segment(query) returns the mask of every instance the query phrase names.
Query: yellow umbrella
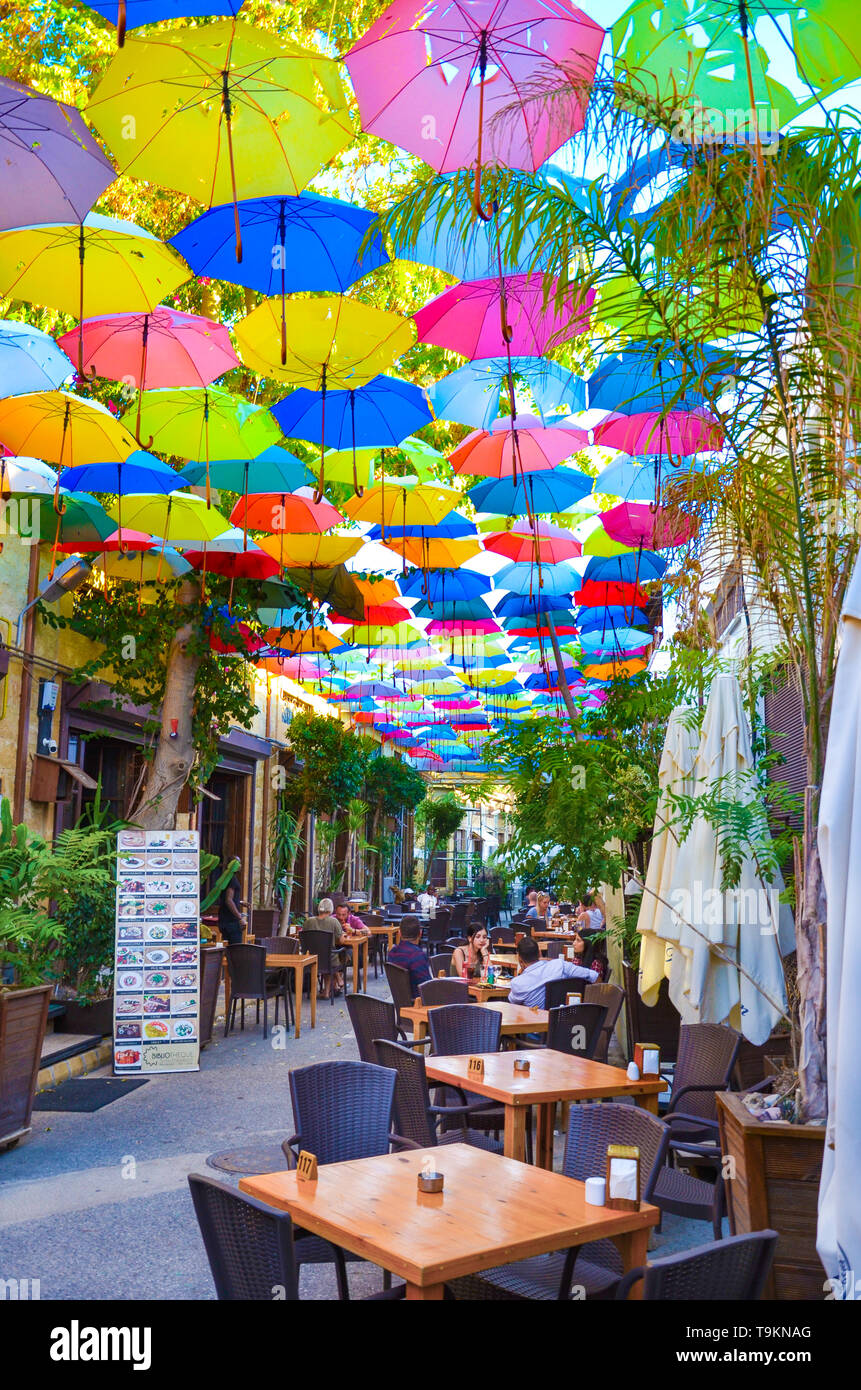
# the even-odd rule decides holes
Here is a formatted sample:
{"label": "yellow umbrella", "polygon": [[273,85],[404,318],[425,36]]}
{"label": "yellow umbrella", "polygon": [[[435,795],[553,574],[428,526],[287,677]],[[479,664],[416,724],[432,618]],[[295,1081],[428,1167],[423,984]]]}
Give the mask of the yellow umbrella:
{"label": "yellow umbrella", "polygon": [[[353,124],[336,62],[245,23],[227,20],[165,32],[147,39],[130,39],[115,57],[89,103],[86,113],[114,152],[121,172],[184,192],[209,206],[267,194],[296,194],[353,139]],[[242,260],[238,209],[236,213],[237,259]]]}
{"label": "yellow umbrella", "polygon": [[[174,546],[193,546],[197,543],[204,544],[222,534],[227,527],[227,521],[216,508],[207,506],[205,499],[192,494],[176,491],[165,495],[130,495],[122,498],[122,517],[124,526],[162,537]],[[116,520],[119,515],[119,504],[107,509],[109,517]]]}
{"label": "yellow umbrella", "polygon": [[388,548],[411,563],[423,569],[442,568],[456,568],[482,552],[482,546],[479,540],[473,537],[448,539],[438,538],[421,539],[412,537],[404,539],[388,538],[383,542]]}
{"label": "yellow umbrella", "polygon": [[341,639],[344,643],[356,646],[398,647],[420,639],[422,635],[418,629],[404,621],[394,626],[365,623],[354,624],[343,633]]}
{"label": "yellow umbrella", "polygon": [[[75,314],[81,324],[84,318],[129,311],[151,311],[171,292],[190,278],[190,270],[176,252],[136,224],[89,213],[82,224],[54,224],[22,227],[0,232],[0,294]],[[82,372],[82,331],[80,327],[78,371]]]}
{"label": "yellow umbrella", "polygon": [[371,486],[373,482],[373,461],[379,452],[378,448],[357,448],[355,458],[355,470],[353,452],[349,449],[339,450],[331,449],[326,451],[323,460],[315,459],[309,466],[319,475],[322,466],[326,482],[343,482],[353,485],[355,476],[359,478],[361,487]]}
{"label": "yellow umbrella", "polygon": [[382,527],[435,526],[462,500],[462,494],[454,490],[427,483],[419,483],[415,478],[386,478],[365,491],[362,497],[355,496],[345,503],[343,510],[351,519],[379,523]]}
{"label": "yellow umbrella", "polygon": [[262,536],[254,543],[285,567],[303,568],[308,567],[330,568],[343,564],[360,550],[364,542],[362,537],[321,534],[286,534],[275,536]]}
{"label": "yellow umbrella", "polygon": [[610,557],[631,551],[632,547],[623,544],[610,537],[604,529],[602,525],[598,525],[582,543],[582,555],[605,557]]}
{"label": "yellow umbrella", "polygon": [[[326,653],[342,645],[342,639],[325,628],[312,626],[306,629],[299,629],[291,633],[285,632],[279,636],[277,650],[285,657],[308,654],[315,652]],[[264,669],[282,675],[282,658],[262,658],[258,664]]]}
{"label": "yellow umbrella", "polygon": [[382,373],[417,341],[414,321],[341,295],[324,295],[304,299],[291,298],[266,300],[235,325],[236,339],[244,362],[257,372],[312,389],[355,389]]}
{"label": "yellow umbrella", "polygon": [[68,468],[79,464],[123,462],[139,447],[134,438],[103,405],[60,391],[49,391],[10,397],[0,400],[0,440],[18,455],[28,455]]}

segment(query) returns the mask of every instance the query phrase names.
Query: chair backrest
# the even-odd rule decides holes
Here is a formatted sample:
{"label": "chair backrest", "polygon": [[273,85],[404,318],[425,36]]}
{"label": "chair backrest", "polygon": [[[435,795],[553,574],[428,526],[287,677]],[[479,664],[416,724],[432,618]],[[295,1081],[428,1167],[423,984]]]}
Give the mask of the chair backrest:
{"label": "chair backrest", "polygon": [[741,1035],[730,1027],[714,1024],[682,1024],[680,1030],[678,1056],[675,1067],[669,1108],[708,1119],[716,1118],[716,1094],[714,1090],[688,1091],[684,1088],[700,1086],[728,1089],[730,1077],[741,1042]]}
{"label": "chair backrest", "polygon": [[298,1277],[293,1248],[293,1224],[289,1215],[242,1194],[235,1188],[207,1176],[189,1173],[188,1181],[195,1212],[215,1285],[217,1299],[222,1301],[273,1300],[298,1300]]}
{"label": "chair backrest", "polygon": [[453,907],[450,925],[453,934],[457,934],[461,932],[466,922],[467,904],[464,902],[457,902]]}
{"label": "chair backrest", "polygon": [[354,1030],[360,1059],[365,1062],[376,1062],[374,1039],[381,1038],[393,1040],[397,1037],[395,1011],[393,1004],[387,1001],[365,993],[350,993],[346,999],[347,1010]]}
{"label": "chair backrest", "polygon": [[464,936],[459,936],[455,935],[447,938],[444,944],[448,947],[452,947],[452,951],[459,946],[468,946],[468,939]]}
{"label": "chair backrest", "polygon": [[414,1002],[411,987],[409,970],[386,959],[384,967],[394,1007],[398,1013],[402,1007],[410,1007]]}
{"label": "chair backrest", "polygon": [[644,1279],[641,1296],[644,1300],[737,1301],[759,1301],[775,1255],[778,1233],[770,1228],[752,1233],[734,1236],[657,1259],[647,1266],[628,1271],[616,1289],[616,1299],[626,1299],[630,1289],[640,1278]]}
{"label": "chair backrest", "polygon": [[300,943],[298,938],[286,936],[278,936],[274,937],[255,937],[255,943],[264,947],[267,953],[275,953],[285,955],[299,954],[300,950]]}
{"label": "chair backrest", "polygon": [[602,1062],[606,1061],[609,1046],[625,997],[624,991],[620,986],[610,983],[587,983],[584,992],[584,1003],[597,1003],[605,1006],[606,1013],[594,1059]]}
{"label": "chair backrest", "polygon": [[584,1181],[588,1176],[603,1175],[606,1170],[608,1144],[636,1145],[640,1151],[641,1200],[650,1201],[661,1168],[665,1162],[669,1141],[669,1126],[645,1110],[635,1106],[616,1102],[595,1102],[572,1105],[562,1171],[569,1177]]}
{"label": "chair backrest", "polygon": [[231,993],[233,997],[246,996],[255,997],[265,995],[266,951],[264,947],[248,943],[228,945],[226,952],[228,967],[230,974]]}
{"label": "chair backrest", "polygon": [[428,948],[443,945],[449,933],[449,914],[438,913],[436,917],[428,921],[426,928],[426,937]]}
{"label": "chair backrest", "polygon": [[433,1006],[451,1004],[465,1004],[469,1002],[468,983],[463,980],[449,977],[441,979],[434,978],[421,984],[419,988],[420,995],[423,1005]]}
{"label": "chair backrest", "polygon": [[375,912],[366,912],[362,915],[362,919],[368,927],[380,927],[385,925],[385,919],[382,914]]}
{"label": "chair backrest", "polygon": [[549,960],[557,959],[565,956],[566,949],[569,943],[561,941],[548,940],[546,943],[545,958]]}
{"label": "chair backrest", "polygon": [[515,933],[513,927],[509,926],[495,926],[490,929],[489,938],[491,946],[498,943],[514,944],[515,938]]}
{"label": "chair backrest", "polygon": [[434,978],[437,978],[442,971],[447,977],[450,972],[453,950],[448,950],[430,956],[429,963],[429,967]]}
{"label": "chair backrest", "polygon": [[429,1113],[430,1099],[424,1058],[418,1053],[393,1041],[378,1038],[375,1045],[376,1060],[379,1065],[393,1069],[397,1076],[394,1101],[394,1126],[397,1134],[424,1147],[436,1145],[437,1137]]}
{"label": "chair backrest", "polygon": [[312,954],[317,956],[318,960],[317,969],[319,974],[324,975],[331,973],[331,956],[334,943],[334,935],[329,932],[311,929],[302,929],[299,933],[299,939],[303,954]]}
{"label": "chair backrest", "polygon": [[567,994],[580,994],[585,1002],[585,987],[588,981],[585,977],[564,977],[559,979],[549,981],[545,985],[544,1008],[548,1009],[558,1007],[566,1004]]}
{"label": "chair backrest", "polygon": [[600,1040],[602,1027],[606,1011],[603,1005],[582,1003],[575,1005],[554,1007],[550,1009],[546,1044],[548,1048],[593,1061]]}
{"label": "chair backrest", "polygon": [[561,915],[565,916],[570,915],[573,911],[573,904],[569,902],[562,902],[558,904],[558,910]]}
{"label": "chair backrest", "polygon": [[316,1156],[319,1164],[340,1162],[387,1153],[391,1127],[395,1077],[391,1070],[367,1062],[345,1060],[319,1063],[291,1071],[289,1079],[295,1129],[299,1139],[298,1148],[308,1150]]}
{"label": "chair backrest", "polygon": [[501,1030],[501,1014],[496,1010],[473,1004],[443,1005],[432,1009],[428,1012],[428,1023],[431,1039],[431,1051],[438,1055],[454,1055],[493,1052],[499,1049]]}

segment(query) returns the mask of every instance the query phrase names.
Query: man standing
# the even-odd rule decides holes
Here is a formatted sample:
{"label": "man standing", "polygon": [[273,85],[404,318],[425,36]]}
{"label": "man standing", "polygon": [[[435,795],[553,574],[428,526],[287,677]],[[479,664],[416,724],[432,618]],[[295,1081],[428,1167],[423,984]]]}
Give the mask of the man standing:
{"label": "man standing", "polygon": [[517,952],[521,965],[521,972],[512,982],[509,994],[509,1003],[535,1008],[544,1008],[544,986],[551,981],[563,978],[581,978],[595,984],[599,978],[598,972],[574,964],[560,957],[549,959],[541,957],[538,943],[532,936],[523,936],[518,943]]}

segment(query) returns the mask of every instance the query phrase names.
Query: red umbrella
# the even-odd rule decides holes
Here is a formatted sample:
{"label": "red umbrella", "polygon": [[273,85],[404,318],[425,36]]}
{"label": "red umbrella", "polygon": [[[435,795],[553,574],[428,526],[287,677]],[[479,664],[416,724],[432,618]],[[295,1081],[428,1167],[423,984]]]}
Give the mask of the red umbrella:
{"label": "red umbrella", "polygon": [[479,430],[470,434],[449,457],[455,472],[495,478],[515,478],[518,474],[552,469],[579,450],[589,446],[588,433],[573,427],[544,427],[540,418],[525,415],[496,421],[489,431]]}
{"label": "red umbrella", "polygon": [[244,578],[256,580],[265,580],[275,576],[281,571],[277,560],[250,544],[249,549],[243,552],[229,553],[214,550],[184,550],[184,558],[196,569],[202,569],[209,573],[214,573],[231,578]]}
{"label": "red umbrella", "polygon": [[[374,625],[378,624],[384,626],[397,624],[403,621],[411,621],[413,612],[400,604],[393,601],[379,604],[366,604],[362,622]],[[334,624],[351,624],[355,621],[351,618],[337,616],[330,612],[330,621]]]}
{"label": "red umbrella", "polygon": [[613,605],[642,608],[646,606],[650,600],[649,595],[636,584],[629,583],[594,580],[584,580],[579,590],[574,593],[573,598],[576,605],[586,607],[597,607]]}
{"label": "red umbrella", "polygon": [[232,510],[229,520],[232,525],[279,534],[321,534],[343,523],[345,519],[332,505],[324,501],[316,502],[310,489],[288,494],[254,494],[240,498]]}
{"label": "red umbrella", "polygon": [[160,546],[162,542],[153,538],[150,534],[126,528],[112,532],[104,539],[92,544],[83,544],[79,542],[60,543],[54,548],[63,553],[91,553],[148,551]]}
{"label": "red umbrella", "polygon": [[497,532],[485,537],[485,549],[502,556],[515,563],[529,563],[537,559],[542,564],[555,564],[579,557],[582,553],[582,544],[565,528],[537,518],[532,527],[526,519],[515,522],[510,531]]}
{"label": "red umbrella", "polygon": [[633,547],[641,546],[649,551],[685,544],[697,531],[697,521],[695,517],[649,503],[624,502],[603,513],[600,518],[607,534],[615,541]]}
{"label": "red umbrella", "polygon": [[432,300],[413,316],[419,341],[435,344],[459,353],[472,360],[502,356],[509,352],[514,356],[541,356],[548,348],[588,330],[594,290],[583,295],[574,287],[562,310],[557,310],[552,296],[545,305],[543,278],[539,275],[512,275],[501,278],[470,281],[453,286]]}
{"label": "red umbrella", "polygon": [[671,411],[662,417],[658,411],[647,411],[630,415],[612,414],[594,428],[594,441],[596,445],[614,448],[632,455],[657,454],[683,456],[722,448],[724,435],[719,422],[701,411]]}

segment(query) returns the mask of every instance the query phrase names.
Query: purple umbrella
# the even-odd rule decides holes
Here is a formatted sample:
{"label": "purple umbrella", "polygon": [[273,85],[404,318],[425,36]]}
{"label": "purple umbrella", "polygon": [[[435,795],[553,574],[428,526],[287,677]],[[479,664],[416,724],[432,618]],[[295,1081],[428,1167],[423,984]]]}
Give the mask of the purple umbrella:
{"label": "purple umbrella", "polygon": [[103,191],[116,179],[116,173],[75,109],[11,81],[0,77],[0,230],[49,223],[80,223]]}

